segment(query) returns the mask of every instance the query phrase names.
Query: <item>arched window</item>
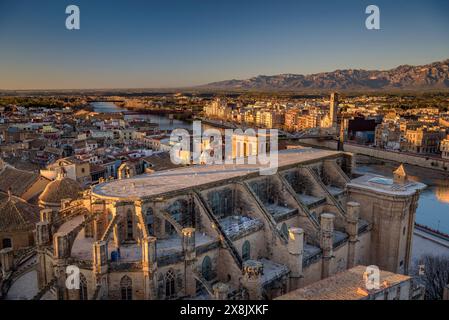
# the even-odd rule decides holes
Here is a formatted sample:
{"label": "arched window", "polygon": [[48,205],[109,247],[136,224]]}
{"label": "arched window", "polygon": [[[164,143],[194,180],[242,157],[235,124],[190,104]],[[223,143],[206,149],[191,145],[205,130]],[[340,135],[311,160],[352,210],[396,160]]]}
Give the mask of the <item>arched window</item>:
{"label": "arched window", "polygon": [[133,240],[133,219],[132,212],[133,211],[129,210],[127,212],[127,217],[126,234],[126,239],[129,240]]}
{"label": "arched window", "polygon": [[132,300],[132,281],[130,277],[126,276],[123,276],[120,282],[121,294],[121,299],[124,300]]}
{"label": "arched window", "polygon": [[87,285],[87,281],[84,275],[82,274],[80,274],[80,279],[79,296],[79,300],[88,300]]}
{"label": "arched window", "polygon": [[202,263],[202,275],[205,280],[210,281],[212,280],[212,265],[211,260],[209,256],[205,256]]}
{"label": "arched window", "polygon": [[250,242],[247,240],[243,243],[242,248],[242,260],[245,261],[251,259],[250,250]]}
{"label": "arched window", "polygon": [[286,223],[283,223],[281,227],[281,233],[284,235],[285,239],[288,239],[289,232]]}
{"label": "arched window", "polygon": [[175,276],[172,270],[169,270],[165,275],[165,293],[166,299],[169,299],[175,297],[176,293],[175,286]]}
{"label": "arched window", "polygon": [[4,238],[2,241],[2,246],[3,250],[5,248],[11,248],[12,246],[12,242],[10,238]]}

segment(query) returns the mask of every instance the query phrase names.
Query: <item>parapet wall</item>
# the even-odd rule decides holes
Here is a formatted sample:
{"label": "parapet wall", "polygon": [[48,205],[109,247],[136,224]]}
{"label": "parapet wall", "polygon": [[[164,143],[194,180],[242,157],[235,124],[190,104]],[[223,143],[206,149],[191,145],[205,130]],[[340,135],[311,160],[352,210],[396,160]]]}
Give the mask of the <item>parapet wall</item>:
{"label": "parapet wall", "polygon": [[[445,172],[449,172],[449,161],[434,157],[428,157],[421,155],[415,155],[408,153],[391,151],[379,149],[347,143],[345,143],[343,148],[345,152],[349,152],[369,156],[376,158],[414,165],[422,167],[441,171]],[[335,150],[337,149],[337,141],[331,140],[307,139],[302,139],[301,142],[309,145],[327,148]]]}

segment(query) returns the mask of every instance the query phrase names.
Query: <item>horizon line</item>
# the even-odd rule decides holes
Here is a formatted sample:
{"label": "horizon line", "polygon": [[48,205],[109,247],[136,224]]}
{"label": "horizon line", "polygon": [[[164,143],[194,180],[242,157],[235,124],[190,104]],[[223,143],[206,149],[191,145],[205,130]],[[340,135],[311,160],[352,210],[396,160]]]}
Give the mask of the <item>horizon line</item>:
{"label": "horizon line", "polygon": [[[98,91],[107,90],[196,90],[208,90],[207,86],[216,83],[228,81],[242,81],[260,77],[272,77],[285,75],[304,76],[308,76],[326,73],[332,73],[337,71],[356,70],[360,70],[369,72],[376,71],[382,72],[389,71],[405,66],[410,66],[414,67],[430,65],[431,64],[449,62],[449,57],[441,60],[417,64],[401,64],[394,67],[381,69],[348,68],[338,68],[331,71],[325,71],[303,74],[305,73],[281,73],[269,75],[264,74],[260,74],[240,79],[235,78],[231,79],[219,80],[197,85],[172,86],[162,87],[114,87],[92,88],[42,88],[20,89],[6,89],[0,88],[0,92],[15,91],[71,91],[94,90]],[[234,91],[259,91],[256,89],[243,89],[239,90],[235,89],[232,90],[226,89],[221,90]],[[316,90],[328,91],[332,89],[307,89],[311,91]],[[402,89],[398,88],[397,91],[407,91],[407,89]],[[278,91],[288,91],[290,90],[274,89]],[[342,91],[359,91],[357,90],[339,90]],[[380,89],[377,91],[389,91],[384,89]],[[271,91],[269,88],[262,91]],[[212,89],[218,91],[221,89]],[[296,90],[300,92],[300,89]]]}

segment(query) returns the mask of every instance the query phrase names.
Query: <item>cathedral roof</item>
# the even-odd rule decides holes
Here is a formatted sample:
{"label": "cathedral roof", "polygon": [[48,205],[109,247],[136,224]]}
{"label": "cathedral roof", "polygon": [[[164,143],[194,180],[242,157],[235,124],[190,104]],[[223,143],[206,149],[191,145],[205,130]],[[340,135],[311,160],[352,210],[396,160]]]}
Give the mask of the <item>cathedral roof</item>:
{"label": "cathedral roof", "polygon": [[[270,168],[268,164],[264,165],[258,164],[250,164],[245,161],[245,164],[228,164],[198,165],[182,167],[174,169],[155,172],[150,174],[143,174],[126,179],[117,180],[101,183],[93,187],[92,194],[100,197],[128,199],[133,199],[145,197],[158,196],[162,194],[178,190],[197,187],[201,185],[212,183],[224,182],[231,179],[257,173]],[[307,163],[317,161],[324,158],[336,157],[344,153],[336,151],[305,148],[301,149],[282,150],[278,152],[277,162],[273,169],[280,170],[301,163]],[[272,154],[266,156],[270,158]]]}
{"label": "cathedral roof", "polygon": [[67,177],[63,175],[59,174],[57,179],[49,183],[39,197],[39,200],[44,202],[51,203],[60,203],[64,199],[74,199],[78,198],[78,194],[82,191],[80,184],[74,180]]}
{"label": "cathedral roof", "polygon": [[0,231],[8,231],[25,230],[34,227],[34,225],[39,219],[39,208],[26,202],[26,201],[20,198],[16,197],[11,194],[0,193]]}

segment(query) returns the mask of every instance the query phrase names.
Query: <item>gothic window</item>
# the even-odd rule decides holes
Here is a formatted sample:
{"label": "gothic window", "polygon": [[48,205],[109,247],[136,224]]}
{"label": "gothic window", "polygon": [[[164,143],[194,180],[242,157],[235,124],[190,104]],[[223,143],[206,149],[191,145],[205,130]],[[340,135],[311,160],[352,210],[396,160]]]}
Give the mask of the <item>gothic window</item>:
{"label": "gothic window", "polygon": [[288,228],[286,224],[287,223],[283,223],[281,227],[281,233],[284,235],[285,239],[288,239],[288,235],[289,233]]}
{"label": "gothic window", "polygon": [[175,285],[175,276],[172,270],[169,270],[165,275],[165,295],[166,299],[174,298],[176,294]]}
{"label": "gothic window", "polygon": [[250,259],[251,258],[250,253],[250,242],[247,240],[243,243],[242,248],[242,260],[245,261]]}
{"label": "gothic window", "polygon": [[211,260],[209,256],[205,256],[202,263],[202,275],[205,280],[210,281],[212,280],[212,265]]}
{"label": "gothic window", "polygon": [[80,278],[79,295],[79,300],[88,300],[87,287],[87,281],[84,275],[82,274],[80,274]]}
{"label": "gothic window", "polygon": [[3,250],[5,248],[11,248],[12,246],[12,242],[10,238],[4,238],[2,241],[2,246]]}
{"label": "gothic window", "polygon": [[132,300],[132,281],[130,277],[126,276],[123,276],[120,282],[121,296],[122,301],[123,300]]}
{"label": "gothic window", "polygon": [[127,212],[127,216],[126,233],[126,239],[128,240],[132,240],[133,238],[133,218],[131,210],[128,210]]}

